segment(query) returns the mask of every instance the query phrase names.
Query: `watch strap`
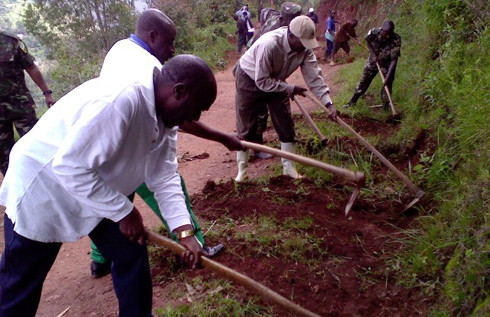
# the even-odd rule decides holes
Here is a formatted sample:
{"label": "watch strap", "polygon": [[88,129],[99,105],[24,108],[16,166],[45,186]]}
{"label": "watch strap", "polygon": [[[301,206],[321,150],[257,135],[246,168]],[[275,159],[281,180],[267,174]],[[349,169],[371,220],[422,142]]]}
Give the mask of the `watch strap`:
{"label": "watch strap", "polygon": [[195,235],[194,230],[182,230],[184,231],[180,231],[177,235],[179,239],[180,240],[185,238],[190,237]]}

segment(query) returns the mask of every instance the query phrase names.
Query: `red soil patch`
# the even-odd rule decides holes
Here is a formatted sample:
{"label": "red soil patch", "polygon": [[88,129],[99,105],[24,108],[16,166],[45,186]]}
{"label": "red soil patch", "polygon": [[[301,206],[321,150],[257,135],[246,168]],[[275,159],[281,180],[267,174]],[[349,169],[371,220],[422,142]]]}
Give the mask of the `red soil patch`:
{"label": "red soil patch", "polygon": [[[350,194],[344,186],[329,184],[328,188],[319,188],[310,181],[304,179],[299,185],[286,177],[281,176],[271,179],[266,191],[260,186],[249,183],[243,184],[237,187],[231,182],[220,184],[209,182],[204,189],[202,194],[194,198],[194,208],[202,218],[213,220],[223,217],[232,218],[236,225],[236,230],[243,224],[244,217],[271,217],[281,224],[290,219],[303,219],[308,216],[313,219],[312,226],[298,233],[320,239],[320,252],[316,249],[308,250],[304,258],[319,260],[316,265],[308,265],[290,258],[269,256],[254,251],[254,245],[234,237],[235,229],[228,233],[227,251],[218,258],[219,262],[236,270],[260,282],[297,303],[323,316],[419,316],[425,312],[427,303],[423,303],[408,290],[396,284],[389,262],[390,256],[400,250],[401,245],[393,240],[401,235],[399,228],[406,228],[411,221],[398,216],[405,202],[392,200],[386,201],[369,201],[360,196],[348,218],[344,216],[344,208]],[[211,272],[204,272],[205,279],[211,278]],[[285,314],[280,309],[276,308],[278,317]],[[284,198],[287,203],[283,203],[274,197]]]}

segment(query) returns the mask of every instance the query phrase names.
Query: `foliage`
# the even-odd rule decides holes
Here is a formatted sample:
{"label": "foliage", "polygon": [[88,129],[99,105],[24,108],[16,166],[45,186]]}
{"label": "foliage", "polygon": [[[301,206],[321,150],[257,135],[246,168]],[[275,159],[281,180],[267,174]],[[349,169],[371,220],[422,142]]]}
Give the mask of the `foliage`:
{"label": "foliage", "polygon": [[[488,184],[490,165],[490,109],[488,102],[490,95],[490,61],[487,57],[490,44],[490,24],[488,2],[455,0],[427,1],[410,0],[403,3],[391,17],[397,27],[396,31],[403,39],[402,56],[397,71],[394,92],[395,103],[405,115],[398,136],[390,141],[405,146],[412,141],[418,129],[427,129],[438,146],[433,156],[425,158],[416,172],[419,180],[432,199],[431,210],[421,210],[422,214],[414,228],[406,232],[406,238],[400,241],[406,245],[405,253],[394,261],[404,283],[417,287],[428,295],[437,297],[439,303],[432,313],[437,316],[466,315],[484,316],[489,311],[490,245],[488,238],[490,233],[489,211],[490,197]],[[347,84],[351,93],[355,80],[348,77]],[[360,108],[363,115],[370,115],[361,101]],[[345,74],[353,69],[347,66]],[[341,96],[347,99],[349,91]]]}
{"label": "foliage", "polygon": [[176,26],[177,32],[177,36],[175,44],[177,54],[187,53],[196,55],[202,58],[213,67],[224,67],[224,53],[233,48],[229,42],[228,37],[232,35],[235,31],[235,23],[232,18],[235,11],[235,6],[234,1],[230,0],[222,1],[213,0],[205,1],[181,0],[160,0],[154,2],[155,7],[161,10],[173,20]]}

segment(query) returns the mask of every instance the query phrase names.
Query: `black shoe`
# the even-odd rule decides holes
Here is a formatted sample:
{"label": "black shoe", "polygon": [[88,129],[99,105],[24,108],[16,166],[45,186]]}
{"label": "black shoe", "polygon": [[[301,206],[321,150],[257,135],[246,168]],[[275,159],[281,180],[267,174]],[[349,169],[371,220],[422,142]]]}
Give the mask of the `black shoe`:
{"label": "black shoe", "polygon": [[219,244],[215,246],[204,246],[203,250],[203,254],[207,257],[210,258],[215,257],[224,249],[224,245],[223,244]]}
{"label": "black shoe", "polygon": [[94,261],[92,261],[91,264],[91,273],[92,277],[97,279],[107,275],[111,273],[111,263],[110,261],[102,264],[103,263],[98,263]]}

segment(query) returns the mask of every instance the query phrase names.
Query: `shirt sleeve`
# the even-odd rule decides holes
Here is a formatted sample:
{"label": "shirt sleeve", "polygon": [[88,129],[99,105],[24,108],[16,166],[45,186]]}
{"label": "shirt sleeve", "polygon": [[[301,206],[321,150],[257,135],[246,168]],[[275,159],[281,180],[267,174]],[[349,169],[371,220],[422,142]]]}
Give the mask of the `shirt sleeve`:
{"label": "shirt sleeve", "polygon": [[378,33],[376,28],[374,28],[370,30],[369,29],[368,33],[365,38],[367,42],[372,43],[375,38],[377,34]]}
{"label": "shirt sleeve", "polygon": [[17,60],[20,64],[22,68],[22,69],[26,69],[30,67],[34,64],[35,59],[32,55],[28,53],[27,48],[24,42],[20,41],[19,40],[16,55],[17,53]]}
{"label": "shirt sleeve", "polygon": [[160,210],[169,227],[171,232],[177,228],[184,225],[191,224],[191,218],[185,202],[180,176],[177,172],[178,163],[176,154],[177,136],[177,130],[169,134],[165,144],[164,149],[157,162],[154,170],[150,177],[145,180],[149,189],[155,193],[155,197],[158,202]]}
{"label": "shirt sleeve", "polygon": [[311,49],[308,49],[306,52],[305,58],[301,66],[302,74],[306,84],[309,88],[321,101],[325,105],[328,103],[332,103],[329,93],[329,88],[326,84],[323,78],[321,70],[319,66],[315,55]]}
{"label": "shirt sleeve", "polygon": [[[52,167],[53,171],[60,183],[68,193],[82,204],[89,207],[95,214],[102,218],[107,218],[115,222],[119,221],[132,211],[133,205],[126,196],[106,185],[98,171],[99,167],[117,157],[119,149],[125,138],[129,123],[130,114],[123,114],[115,108],[112,104],[108,105],[102,101],[98,108],[93,105],[94,109],[90,116],[80,118],[71,129],[63,144],[58,150],[53,160]],[[133,98],[124,98],[123,102],[127,102],[130,109],[132,103],[137,102],[136,93]]]}
{"label": "shirt sleeve", "polygon": [[391,60],[395,60],[399,58],[401,55],[401,38],[399,37],[398,36],[395,40],[395,44],[393,48],[390,53]]}
{"label": "shirt sleeve", "polygon": [[287,84],[286,82],[276,79],[272,77],[272,65],[274,65],[274,53],[272,49],[269,45],[260,45],[257,49],[256,57],[255,72],[255,82],[258,88],[266,92],[292,93],[294,89],[294,85]]}

